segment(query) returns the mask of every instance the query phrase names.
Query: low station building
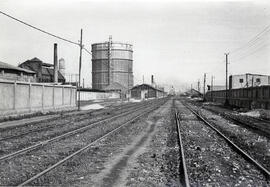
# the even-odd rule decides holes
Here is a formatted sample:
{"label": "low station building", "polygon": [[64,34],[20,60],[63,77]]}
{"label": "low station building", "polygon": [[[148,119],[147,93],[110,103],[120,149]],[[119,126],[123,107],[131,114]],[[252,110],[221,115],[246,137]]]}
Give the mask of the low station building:
{"label": "low station building", "polygon": [[137,85],[135,86],[130,90],[131,94],[131,98],[140,99],[155,98],[159,98],[164,97],[166,93],[165,94],[164,90],[159,89],[147,84],[140,84],[142,85]]}

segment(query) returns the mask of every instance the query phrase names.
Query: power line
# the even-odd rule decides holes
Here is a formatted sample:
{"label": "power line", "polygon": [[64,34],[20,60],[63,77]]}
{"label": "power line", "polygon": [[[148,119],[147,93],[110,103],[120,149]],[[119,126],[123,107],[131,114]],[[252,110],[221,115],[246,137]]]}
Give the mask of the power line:
{"label": "power line", "polygon": [[30,27],[46,34],[59,39],[65,41],[76,45],[80,45],[80,44],[64,38],[51,33],[41,29],[37,27],[27,23],[12,16],[1,11],[0,12],[0,13],[12,19],[21,23]]}
{"label": "power line", "polygon": [[[267,41],[266,40],[262,38],[260,40],[256,40],[259,42],[255,42],[245,48],[242,49],[244,50],[242,50],[235,55],[235,53],[232,54],[233,58],[237,58],[248,53],[249,53],[249,51],[259,48],[263,45],[266,44],[270,44],[265,42]],[[266,46],[268,45],[264,45]]]}
{"label": "power line", "polygon": [[259,33],[244,45],[243,46],[238,48],[236,50],[229,52],[232,53],[230,54],[235,53],[245,48],[254,46],[256,42],[260,40],[262,36],[270,31],[270,25],[269,25],[265,28]]}
{"label": "power line", "polygon": [[92,53],[90,51],[83,47],[83,48],[88,54],[92,55]]}
{"label": "power line", "polygon": [[258,52],[263,48],[269,45],[269,43],[265,43],[267,44],[261,46],[258,48],[257,48],[247,55],[243,55],[238,58],[237,58],[232,61],[236,61],[241,60],[250,56]]}

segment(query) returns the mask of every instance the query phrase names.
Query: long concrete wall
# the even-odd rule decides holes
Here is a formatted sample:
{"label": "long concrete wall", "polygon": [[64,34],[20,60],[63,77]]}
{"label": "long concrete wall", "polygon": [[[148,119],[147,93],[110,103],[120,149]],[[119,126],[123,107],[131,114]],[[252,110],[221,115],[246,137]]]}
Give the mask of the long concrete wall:
{"label": "long concrete wall", "polygon": [[84,91],[80,91],[80,100],[82,101],[99,100],[114,99],[118,99],[120,98],[120,94],[115,92],[94,92]]}
{"label": "long concrete wall", "polygon": [[76,108],[76,87],[69,86],[41,84],[42,83],[17,82],[10,81],[4,80],[0,80],[0,117],[13,114],[20,114],[36,112],[43,111],[52,111],[72,108]]}

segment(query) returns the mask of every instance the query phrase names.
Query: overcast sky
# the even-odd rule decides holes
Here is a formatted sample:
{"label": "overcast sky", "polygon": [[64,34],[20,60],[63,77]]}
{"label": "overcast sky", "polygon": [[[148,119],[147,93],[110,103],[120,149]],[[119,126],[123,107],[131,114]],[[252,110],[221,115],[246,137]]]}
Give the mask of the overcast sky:
{"label": "overcast sky", "polygon": [[[146,82],[150,82],[150,76],[153,74],[157,83],[171,85],[177,88],[195,85],[197,80],[203,78],[203,73],[207,73],[207,83],[210,84],[210,76],[215,75],[215,84],[224,84],[225,68],[225,52],[230,52],[243,47],[243,49],[229,55],[229,74],[255,73],[270,74],[269,32],[259,37],[255,44],[248,48],[246,43],[263,30],[270,24],[270,2],[264,1],[155,1],[115,1],[65,0],[61,1],[43,0],[0,0],[0,10],[50,32],[76,42],[79,41],[80,29],[83,28],[83,44],[91,51],[91,43],[107,41],[110,34],[114,41],[128,42],[134,45],[134,68],[135,84],[142,82],[143,74]],[[30,28],[0,14],[0,61],[16,65],[29,59],[36,57],[47,63],[53,63],[53,43],[58,43],[58,57],[66,59],[66,73],[78,73],[79,48],[73,45],[51,37]],[[87,86],[91,86],[91,56],[84,52],[83,55],[82,74]]]}

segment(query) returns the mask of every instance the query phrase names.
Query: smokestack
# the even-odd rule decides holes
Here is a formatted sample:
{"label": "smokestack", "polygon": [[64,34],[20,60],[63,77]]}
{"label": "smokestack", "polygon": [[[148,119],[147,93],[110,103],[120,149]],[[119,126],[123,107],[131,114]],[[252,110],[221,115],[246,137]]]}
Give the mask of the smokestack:
{"label": "smokestack", "polygon": [[151,84],[154,85],[154,77],[155,76],[151,75]]}
{"label": "smokestack", "polygon": [[57,49],[57,43],[54,43],[54,83],[57,83],[58,81],[58,64]]}

